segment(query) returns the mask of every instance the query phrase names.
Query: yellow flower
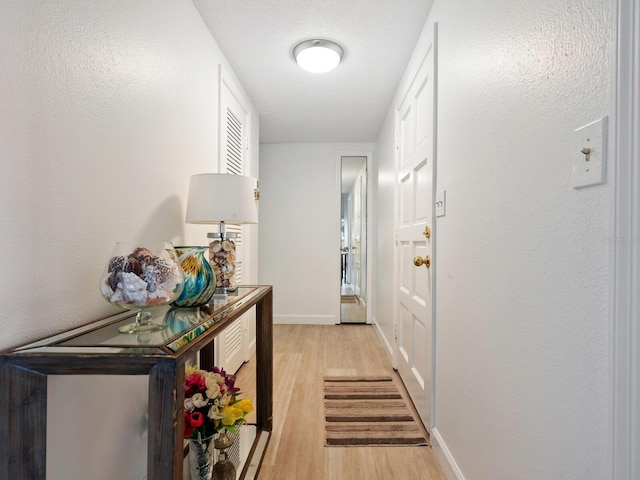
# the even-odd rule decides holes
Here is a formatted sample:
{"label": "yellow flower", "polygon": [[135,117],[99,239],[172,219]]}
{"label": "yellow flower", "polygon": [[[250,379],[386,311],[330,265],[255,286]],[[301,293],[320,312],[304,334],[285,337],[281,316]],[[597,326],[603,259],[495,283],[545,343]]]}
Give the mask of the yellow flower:
{"label": "yellow flower", "polygon": [[254,408],[250,399],[246,398],[229,405],[228,404],[221,408],[219,413],[222,418],[221,421],[223,425],[230,426],[235,425],[239,421],[243,421],[246,414],[252,412]]}
{"label": "yellow flower", "polygon": [[228,426],[235,425],[236,421],[243,419],[244,413],[242,409],[238,408],[234,405],[227,405],[221,409],[220,413],[223,417],[221,420],[222,424]]}
{"label": "yellow flower", "polygon": [[246,414],[252,412],[254,409],[251,401],[248,397],[237,402],[233,405],[234,407],[239,408]]}
{"label": "yellow flower", "polygon": [[200,369],[195,365],[186,365],[185,368],[185,376],[187,376],[198,371]]}

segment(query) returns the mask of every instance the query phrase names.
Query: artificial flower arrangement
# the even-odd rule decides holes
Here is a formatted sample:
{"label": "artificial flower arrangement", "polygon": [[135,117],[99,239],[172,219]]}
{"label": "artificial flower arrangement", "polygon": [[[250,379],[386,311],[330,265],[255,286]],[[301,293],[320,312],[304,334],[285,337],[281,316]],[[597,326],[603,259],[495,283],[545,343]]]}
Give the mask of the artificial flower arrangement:
{"label": "artificial flower arrangement", "polygon": [[239,388],[235,387],[235,377],[226,373],[223,369],[214,366],[211,371],[202,370],[192,365],[187,365],[185,375],[184,428],[184,438],[203,440],[217,433],[225,430],[236,434],[238,426],[246,423],[245,416],[254,410],[250,398],[238,399],[240,392]]}

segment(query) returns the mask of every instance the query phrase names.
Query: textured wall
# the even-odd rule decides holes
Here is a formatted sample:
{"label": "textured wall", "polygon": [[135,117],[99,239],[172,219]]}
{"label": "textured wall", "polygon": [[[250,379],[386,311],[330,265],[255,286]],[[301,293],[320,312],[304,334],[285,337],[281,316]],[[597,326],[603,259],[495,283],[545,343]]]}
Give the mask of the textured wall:
{"label": "textured wall", "polygon": [[[190,174],[217,170],[217,119],[218,63],[227,63],[190,0],[100,0],[46,2],[31,0],[3,0],[0,9],[0,210],[0,306],[3,312],[0,350],[117,312],[101,297],[98,287],[100,273],[116,241],[162,239],[178,242],[203,242],[208,228],[184,225],[185,204]],[[144,430],[146,382],[132,377],[120,383],[114,378],[51,377],[48,395],[52,403],[48,428],[48,477],[69,479],[94,477],[98,468],[100,478],[142,479],[146,464]],[[78,455],[74,462],[67,453]]]}
{"label": "textured wall", "polygon": [[[437,0],[429,18],[439,24],[437,189],[447,191],[447,216],[437,219],[436,429],[464,478],[478,480],[600,480],[607,477],[605,430],[607,425],[609,200],[610,184],[577,191],[571,185],[573,130],[610,113],[610,2],[599,0],[484,1]],[[380,166],[381,174],[388,170],[388,160]],[[376,317],[383,310],[378,297]],[[379,198],[385,195],[380,181]],[[388,144],[388,132],[380,136]]]}
{"label": "textured wall", "polygon": [[190,0],[82,2],[67,1],[49,2],[9,0],[2,3],[0,19],[0,95],[3,104],[0,118],[1,162],[0,244],[4,253],[0,258],[0,304],[7,315],[0,338],[1,349],[114,311],[101,297],[97,285],[102,265],[117,240],[153,238],[182,241],[193,231],[193,238],[205,238],[207,229],[184,225],[185,200],[190,174],[217,169],[217,64],[225,61]]}

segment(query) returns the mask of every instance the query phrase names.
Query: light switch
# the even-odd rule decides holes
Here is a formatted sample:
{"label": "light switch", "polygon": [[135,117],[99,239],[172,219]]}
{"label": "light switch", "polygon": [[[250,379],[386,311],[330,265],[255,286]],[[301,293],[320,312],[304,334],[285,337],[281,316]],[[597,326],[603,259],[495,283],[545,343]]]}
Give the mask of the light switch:
{"label": "light switch", "polygon": [[601,119],[584,126],[575,130],[572,153],[573,171],[573,188],[577,189],[605,183],[606,179],[607,130],[607,118],[606,116]]}
{"label": "light switch", "polygon": [[435,213],[437,217],[445,216],[446,212],[446,190],[442,190],[436,193],[435,202]]}

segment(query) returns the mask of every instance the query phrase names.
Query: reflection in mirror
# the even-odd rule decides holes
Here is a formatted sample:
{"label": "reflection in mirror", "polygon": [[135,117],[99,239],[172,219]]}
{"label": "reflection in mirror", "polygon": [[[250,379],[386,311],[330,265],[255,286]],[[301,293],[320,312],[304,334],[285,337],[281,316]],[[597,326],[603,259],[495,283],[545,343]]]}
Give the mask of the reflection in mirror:
{"label": "reflection in mirror", "polygon": [[367,157],[362,156],[352,157],[342,156],[341,161],[341,242],[340,254],[341,262],[341,323],[366,323],[367,286],[366,288],[367,268],[366,258],[367,238],[366,234],[367,228]]}

